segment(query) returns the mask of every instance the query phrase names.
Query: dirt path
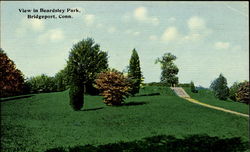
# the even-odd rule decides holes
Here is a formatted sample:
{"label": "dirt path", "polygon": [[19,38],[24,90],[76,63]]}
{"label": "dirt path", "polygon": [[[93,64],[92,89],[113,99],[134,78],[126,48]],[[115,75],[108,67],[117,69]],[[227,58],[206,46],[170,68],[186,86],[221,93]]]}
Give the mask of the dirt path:
{"label": "dirt path", "polygon": [[215,106],[210,105],[205,103],[203,103],[197,100],[193,99],[187,94],[183,88],[179,87],[171,87],[172,90],[180,97],[190,102],[201,105],[202,106],[203,106],[214,109],[222,111],[233,114],[245,117],[248,117],[249,119],[249,115],[245,114],[230,110]]}

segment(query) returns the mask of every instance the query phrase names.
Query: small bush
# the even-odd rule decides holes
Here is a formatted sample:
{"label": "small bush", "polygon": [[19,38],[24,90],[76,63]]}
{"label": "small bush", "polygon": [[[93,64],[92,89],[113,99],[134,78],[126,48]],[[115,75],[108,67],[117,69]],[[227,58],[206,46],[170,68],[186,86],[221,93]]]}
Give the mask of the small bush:
{"label": "small bush", "polygon": [[198,91],[195,86],[193,82],[194,81],[191,81],[190,86],[191,92],[196,93],[198,93]]}
{"label": "small bush", "polygon": [[108,105],[122,105],[123,101],[124,103],[125,96],[126,98],[129,94],[130,89],[128,80],[127,79],[122,73],[114,70],[108,70],[108,71],[100,73],[95,81],[96,83],[96,88],[98,88],[103,96],[104,96],[104,103]]}
{"label": "small bush", "polygon": [[80,110],[83,106],[84,101],[83,94],[83,89],[80,87],[73,85],[71,86],[70,87],[69,95],[70,99],[70,104],[73,109],[77,111],[78,110]]}
{"label": "small bush", "polygon": [[237,101],[245,103],[250,104],[250,86],[249,82],[244,82],[240,87],[237,92],[236,95],[236,99]]}

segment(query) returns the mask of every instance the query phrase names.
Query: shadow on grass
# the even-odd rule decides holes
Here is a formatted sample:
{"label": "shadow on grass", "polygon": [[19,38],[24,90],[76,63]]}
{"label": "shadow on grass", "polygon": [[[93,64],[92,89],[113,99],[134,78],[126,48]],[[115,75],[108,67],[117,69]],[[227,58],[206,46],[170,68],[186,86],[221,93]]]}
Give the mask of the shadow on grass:
{"label": "shadow on grass", "polygon": [[99,110],[104,108],[102,107],[97,108],[86,109],[80,110],[83,111],[94,111]]}
{"label": "shadow on grass", "polygon": [[160,136],[155,136],[129,142],[124,142],[112,143],[104,145],[95,146],[91,145],[80,146],[70,147],[66,149],[61,147],[50,149],[44,152],[125,152],[123,151],[130,152],[243,152],[247,150],[249,146],[247,142],[243,142],[240,137],[230,138],[226,138],[222,139],[218,137],[211,137],[207,135],[194,135],[188,136],[182,139],[179,139],[173,136],[159,135]]}
{"label": "shadow on grass", "polygon": [[4,99],[0,99],[0,102],[2,102],[14,100],[20,99],[27,98],[34,96],[35,95],[22,95],[24,96],[13,97],[9,97]]}
{"label": "shadow on grass", "polygon": [[125,103],[121,106],[134,106],[141,105],[148,104],[148,102],[127,102],[129,103]]}
{"label": "shadow on grass", "polygon": [[147,94],[142,94],[136,95],[136,97],[145,96],[156,96],[161,94],[159,93],[151,93]]}

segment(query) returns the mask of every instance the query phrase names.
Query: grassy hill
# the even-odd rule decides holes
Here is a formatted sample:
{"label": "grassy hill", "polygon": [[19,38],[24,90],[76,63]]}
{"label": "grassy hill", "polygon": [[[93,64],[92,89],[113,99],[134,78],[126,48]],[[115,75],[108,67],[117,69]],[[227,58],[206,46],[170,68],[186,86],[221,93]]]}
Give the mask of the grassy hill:
{"label": "grassy hill", "polygon": [[217,99],[214,95],[212,91],[208,89],[203,89],[199,90],[199,93],[192,93],[189,87],[184,87],[185,91],[189,94],[191,98],[199,100],[201,102],[216,106],[224,108],[238,112],[246,114],[250,113],[249,112],[249,106],[245,104],[233,101],[229,99],[225,100],[225,101]]}
{"label": "grassy hill", "polygon": [[[137,96],[128,98],[125,105],[120,107],[114,107],[106,106],[102,101],[102,97],[98,96],[85,96],[85,103],[84,110],[80,111],[73,111],[69,105],[68,91],[53,93],[36,94],[24,97],[3,99],[1,103],[1,151],[8,152],[22,151],[33,152],[40,152],[55,148],[62,151],[71,147],[71,151],[76,151],[77,147],[89,144],[96,147],[112,143],[119,148],[127,144],[137,147],[141,144],[152,145],[153,140],[161,138],[162,140],[167,138],[168,143],[174,143],[167,147],[172,147],[173,151],[178,151],[177,148],[183,148],[179,151],[184,151],[185,147],[198,147],[201,145],[200,149],[207,150],[206,145],[197,143],[204,143],[204,141],[209,141],[208,145],[213,143],[209,140],[216,141],[217,147],[230,146],[231,145],[242,146],[242,142],[248,141],[248,119],[246,118],[211,109],[190,103],[176,96],[169,88],[161,87],[145,87]],[[143,142],[146,136],[149,142]],[[183,143],[188,143],[192,145],[183,145]],[[121,141],[125,143],[117,143]],[[166,136],[171,135],[171,138]],[[182,147],[177,144],[182,144]]]}

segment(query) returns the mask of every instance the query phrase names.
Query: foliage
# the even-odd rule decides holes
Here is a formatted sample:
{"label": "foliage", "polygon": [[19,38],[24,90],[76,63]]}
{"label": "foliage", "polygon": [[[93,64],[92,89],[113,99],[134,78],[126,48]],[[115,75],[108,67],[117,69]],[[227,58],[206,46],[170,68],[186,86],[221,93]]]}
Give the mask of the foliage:
{"label": "foliage", "polygon": [[236,98],[238,102],[239,101],[245,103],[250,104],[250,83],[248,82],[244,82],[239,88],[236,94]]}
{"label": "foliage", "polygon": [[[100,50],[100,46],[97,44],[95,44],[94,40],[90,38],[86,38],[88,39],[83,39],[83,40],[74,45],[69,54],[69,57],[67,63],[67,75],[69,82],[69,84],[73,86],[77,86],[81,91],[85,92],[86,87],[86,84],[92,84],[94,81],[98,73],[102,71],[108,67],[107,53]],[[84,99],[81,97],[79,92],[79,98]],[[73,103],[77,103],[77,101],[76,102],[70,102]],[[76,99],[77,98],[73,98],[71,99]],[[81,95],[83,96],[83,92]]]}
{"label": "foliage", "polygon": [[56,91],[57,87],[55,83],[54,77],[51,77],[44,74],[41,74],[43,75],[39,75],[34,77],[29,78],[26,83],[30,88],[32,93],[43,92],[52,92]]}
{"label": "foliage", "polygon": [[161,65],[162,72],[161,73],[161,82],[163,82],[169,85],[173,86],[178,84],[178,77],[176,75],[178,74],[179,70],[177,66],[172,62],[175,60],[176,60],[176,56],[175,56],[170,53],[166,53],[160,58],[156,58],[158,59],[154,62],[156,63],[160,63]]}
{"label": "foliage", "polygon": [[59,71],[59,72],[55,74],[55,80],[56,90],[59,91],[63,91],[67,89],[68,87],[68,82],[69,84],[67,77],[67,73],[66,69],[67,71],[66,66],[64,69]]}
{"label": "foliage", "polygon": [[229,94],[229,88],[227,86],[227,81],[225,77],[224,77],[221,73],[217,79],[216,79],[211,83],[210,87],[214,92],[215,97],[216,97],[221,100],[226,100],[228,98]]}
{"label": "foliage", "polygon": [[77,111],[78,110],[80,110],[83,106],[84,102],[83,91],[82,89],[84,88],[75,85],[71,85],[70,87],[69,94],[70,100],[70,104],[73,109]]}
{"label": "foliage", "polygon": [[88,39],[83,39],[83,40],[74,45],[70,52],[69,57],[67,63],[67,69],[68,67],[67,73],[69,80],[70,85],[75,85],[83,87],[87,82],[94,82],[95,79],[97,74],[104,70],[108,68],[108,66],[107,53],[100,50],[100,46],[97,44],[95,44],[94,40],[90,38],[86,38]]}
{"label": "foliage", "polygon": [[234,101],[237,101],[236,96],[236,94],[240,87],[243,83],[234,82],[234,83],[229,89],[229,98]]}
{"label": "foliage", "polygon": [[196,93],[198,93],[198,91],[195,86],[193,81],[191,81],[190,86],[191,92]]}
{"label": "foliage", "polygon": [[107,71],[100,73],[97,78],[95,82],[96,82],[96,88],[98,88],[103,96],[104,96],[104,103],[108,105],[121,105],[126,97],[129,95],[129,90],[130,88],[129,83],[127,79],[122,73],[115,70],[107,70]]}
{"label": "foliage", "polygon": [[24,86],[24,77],[22,73],[19,69],[17,69],[15,64],[7,55],[4,51],[4,50],[0,48],[0,87],[0,97],[12,96],[17,95],[22,93],[22,90]]}
{"label": "foliage", "polygon": [[140,66],[140,62],[138,54],[136,50],[134,49],[133,49],[129,64],[128,73],[128,78],[130,79],[131,83],[131,89],[130,93],[134,96],[137,93],[139,93],[140,87],[140,85],[142,81],[142,75]]}

